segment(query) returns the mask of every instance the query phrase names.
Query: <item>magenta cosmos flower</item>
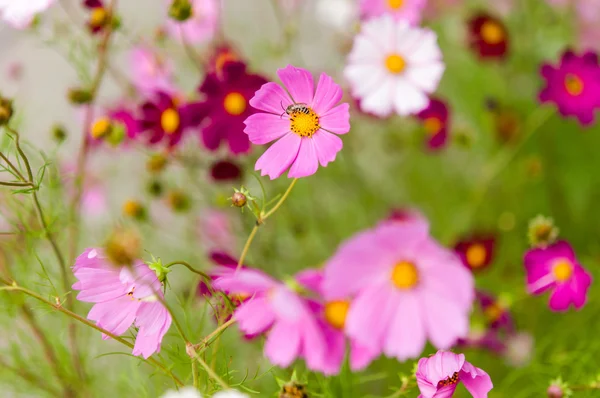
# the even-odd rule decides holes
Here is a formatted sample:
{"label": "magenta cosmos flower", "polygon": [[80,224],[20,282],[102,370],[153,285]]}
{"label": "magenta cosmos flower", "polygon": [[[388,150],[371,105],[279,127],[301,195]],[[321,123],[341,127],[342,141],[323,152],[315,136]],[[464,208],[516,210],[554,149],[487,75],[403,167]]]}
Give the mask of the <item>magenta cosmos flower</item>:
{"label": "magenta cosmos flower", "polygon": [[427,141],[426,141],[428,149],[435,151],[444,148],[447,144],[449,133],[450,115],[449,108],[445,101],[435,98],[431,98],[428,107],[417,114],[416,117],[420,120],[427,135]]}
{"label": "magenta cosmos flower", "polygon": [[578,309],[582,308],[586,301],[588,289],[592,281],[590,274],[579,264],[572,248],[566,241],[559,241],[549,247],[531,249],[525,255],[524,261],[527,274],[527,286],[529,293],[537,295],[548,290],[552,291],[549,304],[550,308],[555,311],[566,311],[572,303]]}
{"label": "magenta cosmos flower", "polygon": [[309,370],[319,370],[323,368],[325,341],[318,323],[310,307],[309,303],[285,285],[273,279],[259,270],[248,268],[238,269],[224,266],[216,268],[212,274],[217,276],[213,283],[213,287],[230,295],[249,297],[235,310],[234,317],[238,323],[240,329],[247,335],[253,335],[267,333],[266,341],[264,349],[265,355],[273,364],[283,367],[287,367],[297,358],[301,357],[305,359]]}
{"label": "magenta cosmos flower", "polygon": [[417,25],[420,21],[423,10],[427,4],[427,0],[361,0],[360,7],[361,18],[367,19],[380,16],[386,14],[390,14],[397,20],[404,20],[413,25]]}
{"label": "magenta cosmos flower", "polygon": [[139,123],[141,131],[150,133],[149,144],[155,144],[165,140],[170,148],[175,146],[182,138],[185,131],[198,123],[195,104],[180,104],[178,98],[170,95],[165,92],[160,91],[155,94],[154,99],[144,103],[141,108],[141,119]]}
{"label": "magenta cosmos flower", "polygon": [[222,142],[226,142],[229,149],[233,154],[247,153],[250,149],[250,143],[248,135],[244,133],[244,121],[256,112],[247,104],[257,91],[267,80],[261,76],[247,72],[245,63],[238,62],[227,62],[221,66],[221,74],[216,71],[207,75],[205,80],[199,88],[199,92],[204,95],[205,100],[196,106],[196,112],[207,117],[209,121],[201,127],[201,133],[202,141],[207,149],[214,151],[218,149]]}
{"label": "magenta cosmos flower", "polygon": [[[161,290],[162,286],[156,275],[145,263],[138,261],[131,268],[114,266],[103,254],[101,249],[87,249],[76,260],[73,270],[74,274],[78,281],[73,285],[73,289],[80,291],[76,298],[81,301],[95,303],[88,315],[88,319],[96,321],[97,325],[116,335],[122,335],[133,325],[139,329],[137,335],[132,355],[141,356],[147,358],[156,352],[160,352],[161,343],[171,324],[171,317],[168,311],[157,299],[157,295],[163,298]],[[103,339],[109,339],[108,335],[103,335]]]}
{"label": "magenta cosmos flower", "polygon": [[462,382],[465,387],[471,394],[473,398],[487,398],[489,392],[493,387],[490,376],[483,370],[474,366],[465,360],[464,354],[456,354],[451,352],[439,351],[432,356],[419,359],[416,375],[417,383],[421,394],[418,398],[448,398],[453,395],[458,383]]}
{"label": "magenta cosmos flower", "polygon": [[353,297],[345,323],[346,334],[360,344],[373,350],[380,349],[388,356],[403,360],[418,356],[424,348],[427,338],[438,348],[449,348],[460,338],[468,335],[469,315],[474,299],[474,283],[471,273],[461,264],[460,260],[453,252],[442,247],[429,236],[427,223],[419,220],[408,222],[385,221],[375,228],[362,232],[345,242],[325,265],[324,295],[327,300],[342,297]]}
{"label": "magenta cosmos flower", "polygon": [[541,73],[546,81],[546,87],[541,91],[539,98],[541,102],[554,102],[562,116],[574,116],[584,125],[588,125],[594,122],[596,109],[600,106],[600,69],[597,55],[592,52],[586,52],[580,57],[569,50],[563,54],[560,64],[556,66],[546,64],[542,66]]}
{"label": "magenta cosmos flower", "polygon": [[315,93],[313,77],[307,70],[289,65],[276,71],[286,90],[274,82],[265,83],[250,101],[250,105],[262,111],[251,116],[245,122],[246,126],[245,131],[252,143],[260,145],[277,140],[258,160],[255,166],[255,170],[261,170],[261,175],[267,175],[272,179],[278,178],[289,168],[288,177],[293,178],[310,176],[317,171],[319,164],[324,167],[336,158],[337,153],[342,149],[343,142],[336,134],[346,134],[350,129],[349,105],[345,103],[337,105],[343,94],[342,89],[325,73],[321,74]]}

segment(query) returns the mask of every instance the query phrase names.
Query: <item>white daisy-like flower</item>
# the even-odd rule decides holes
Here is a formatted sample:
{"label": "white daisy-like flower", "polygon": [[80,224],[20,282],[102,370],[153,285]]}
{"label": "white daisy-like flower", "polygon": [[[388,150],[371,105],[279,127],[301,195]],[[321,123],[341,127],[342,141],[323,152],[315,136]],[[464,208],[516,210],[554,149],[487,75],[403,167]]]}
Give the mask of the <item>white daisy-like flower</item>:
{"label": "white daisy-like flower", "polygon": [[0,0],[0,17],[9,24],[18,29],[23,29],[29,27],[35,15],[46,10],[46,9],[50,7],[55,0]]}
{"label": "white daisy-like flower", "polygon": [[[179,391],[170,390],[161,396],[161,398],[202,398],[202,396],[196,388],[192,387],[185,387],[178,390]],[[214,394],[211,398],[251,398],[246,394],[242,393],[236,390],[223,390],[225,391],[220,391]]]}
{"label": "white daisy-like flower", "polygon": [[361,32],[356,36],[344,73],[350,84],[353,96],[360,100],[360,106],[363,111],[382,117],[388,116],[395,112],[400,115],[408,115],[417,113],[426,108],[429,102],[428,95],[436,90],[445,68],[435,33],[428,29],[412,27],[405,21],[395,21],[392,16],[386,15],[368,21],[362,27]]}

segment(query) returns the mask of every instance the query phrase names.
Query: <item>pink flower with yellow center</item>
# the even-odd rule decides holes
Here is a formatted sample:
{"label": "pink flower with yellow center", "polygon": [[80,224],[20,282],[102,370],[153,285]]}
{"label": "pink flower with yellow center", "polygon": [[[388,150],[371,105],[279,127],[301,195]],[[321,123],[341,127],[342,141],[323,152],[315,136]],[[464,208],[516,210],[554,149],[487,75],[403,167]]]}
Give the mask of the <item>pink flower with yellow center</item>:
{"label": "pink flower with yellow center", "polygon": [[547,247],[531,249],[525,254],[524,261],[527,274],[527,288],[530,293],[536,295],[541,294],[546,291],[551,291],[549,306],[553,311],[566,311],[572,305],[578,310],[585,305],[587,297],[587,291],[592,281],[591,275],[580,265],[571,246],[565,241],[559,241]]}
{"label": "pink flower with yellow center", "polygon": [[[217,0],[191,0],[192,10],[192,14],[190,18],[183,22],[176,21],[169,18],[166,24],[166,30],[169,35],[177,40],[193,44],[203,43],[211,40],[217,31],[219,21],[220,7],[220,2]],[[173,1],[168,1],[169,5]]]}
{"label": "pink flower with yellow center", "polygon": [[[86,249],[76,260],[73,270],[74,274],[78,281],[73,285],[73,289],[80,291],[77,296],[79,301],[95,303],[88,315],[88,319],[96,321],[97,325],[116,335],[122,335],[134,324],[138,329],[133,354],[147,358],[156,352],[160,352],[161,343],[171,324],[172,319],[167,309],[162,305],[157,296],[163,298],[162,285],[155,274],[145,263],[138,261],[131,267],[120,267],[113,264],[104,255],[101,249]],[[103,335],[103,340],[110,337]]]}
{"label": "pink flower with yellow center", "polygon": [[315,91],[313,76],[307,70],[289,65],[285,68],[276,71],[286,89],[273,82],[265,83],[250,101],[250,105],[261,111],[247,118],[245,132],[252,143],[260,145],[277,140],[258,160],[255,166],[255,170],[261,170],[261,175],[267,175],[272,179],[278,178],[289,168],[288,177],[304,177],[312,175],[317,171],[319,164],[323,167],[336,158],[343,145],[342,141],[337,135],[347,133],[350,129],[348,103],[339,104],[343,94],[342,89],[329,76],[322,72]]}
{"label": "pink flower with yellow center", "polygon": [[424,9],[427,4],[427,0],[360,0],[360,11],[362,19],[368,19],[386,14],[391,15],[397,20],[403,20],[413,25],[417,25],[420,21]]}
{"label": "pink flower with yellow center", "polygon": [[453,395],[457,387],[458,383],[462,383],[472,396],[474,398],[487,398],[489,392],[493,387],[490,376],[483,370],[474,366],[465,360],[464,354],[456,354],[451,352],[439,351],[432,356],[420,359],[418,363],[416,374],[417,384],[421,393],[419,398],[448,398]]}
{"label": "pink flower with yellow center", "polygon": [[416,357],[421,353],[428,338],[437,348],[450,348],[458,339],[468,334],[469,315],[474,299],[474,285],[472,276],[453,252],[442,247],[429,236],[427,222],[419,220],[408,222],[383,222],[373,229],[362,232],[342,244],[332,258],[326,263],[323,290],[325,298],[353,297],[345,323],[346,334],[360,344],[374,351],[381,349],[388,356],[403,360]]}
{"label": "pink flower with yellow center", "polygon": [[600,69],[597,54],[592,52],[587,52],[580,56],[570,51],[565,51],[558,66],[547,64],[542,66],[541,73],[546,82],[546,87],[539,93],[540,102],[554,102],[562,116],[575,116],[583,126],[593,124],[595,117],[595,112],[600,106]]}

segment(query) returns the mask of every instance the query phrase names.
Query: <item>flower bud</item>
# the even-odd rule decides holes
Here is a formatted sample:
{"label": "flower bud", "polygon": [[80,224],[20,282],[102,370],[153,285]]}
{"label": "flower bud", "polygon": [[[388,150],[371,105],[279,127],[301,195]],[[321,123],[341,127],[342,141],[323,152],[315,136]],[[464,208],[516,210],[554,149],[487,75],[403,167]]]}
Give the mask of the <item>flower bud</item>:
{"label": "flower bud", "polygon": [[247,198],[245,194],[241,192],[236,192],[231,196],[231,201],[232,205],[236,207],[241,208],[245,206],[247,202]]}
{"label": "flower bud", "polygon": [[156,153],[152,155],[151,156],[146,163],[146,167],[149,172],[153,173],[157,173],[161,171],[165,168],[168,163],[168,162],[167,158],[162,154],[160,153]]}
{"label": "flower bud", "polygon": [[192,6],[189,0],[173,0],[173,1],[169,9],[169,16],[174,19],[180,22],[183,22],[187,20],[193,15],[193,11]]}
{"label": "flower bud", "polygon": [[541,216],[543,215],[539,215],[531,220],[529,224],[528,234],[529,242],[532,247],[545,247],[555,242],[558,236],[559,229],[555,226],[552,218]]}
{"label": "flower bud", "polygon": [[174,190],[169,192],[167,196],[167,202],[172,209],[177,212],[184,212],[188,210],[191,206],[191,201],[189,196],[184,192],[180,190]]}
{"label": "flower bud", "polygon": [[152,261],[148,263],[147,264],[150,269],[155,272],[156,275],[158,279],[161,283],[165,282],[167,278],[167,274],[172,271],[170,269],[165,267],[162,263],[162,261],[159,257],[158,259],[153,256]]}
{"label": "flower bud", "polygon": [[64,127],[65,126],[60,125],[56,124],[58,125],[53,126],[51,134],[52,134],[52,137],[56,142],[61,143],[66,140],[67,136],[67,133]]}
{"label": "flower bud", "polygon": [[75,105],[79,105],[86,104],[90,103],[94,97],[90,91],[78,88],[71,88],[68,92],[68,98],[71,103]]}
{"label": "flower bud", "polygon": [[130,229],[117,228],[111,233],[104,246],[105,252],[110,261],[119,266],[128,266],[132,265],[134,261],[140,257],[141,247],[141,242],[139,236],[134,230]]}
{"label": "flower bud", "polygon": [[8,124],[10,120],[13,115],[13,111],[12,100],[0,96],[0,126]]}
{"label": "flower bud", "polygon": [[300,384],[296,382],[290,382],[283,385],[282,389],[279,395],[279,398],[308,398],[308,394],[304,385]]}
{"label": "flower bud", "polygon": [[99,139],[107,137],[111,133],[113,126],[111,120],[107,117],[100,117],[93,122],[90,129],[90,135],[95,139]]}
{"label": "flower bud", "polygon": [[113,123],[109,133],[106,137],[106,141],[113,146],[116,147],[123,141],[126,135],[125,130],[125,126],[120,123]]}
{"label": "flower bud", "polygon": [[164,192],[164,187],[161,181],[156,179],[153,179],[148,183],[147,188],[148,193],[152,196],[157,198],[162,196]]}
{"label": "flower bud", "polygon": [[146,219],[146,210],[144,206],[140,202],[133,200],[127,200],[123,205],[123,214],[139,221]]}
{"label": "flower bud", "polygon": [[547,392],[547,396],[550,398],[561,398],[565,395],[564,394],[562,387],[556,384],[553,384],[548,387]]}

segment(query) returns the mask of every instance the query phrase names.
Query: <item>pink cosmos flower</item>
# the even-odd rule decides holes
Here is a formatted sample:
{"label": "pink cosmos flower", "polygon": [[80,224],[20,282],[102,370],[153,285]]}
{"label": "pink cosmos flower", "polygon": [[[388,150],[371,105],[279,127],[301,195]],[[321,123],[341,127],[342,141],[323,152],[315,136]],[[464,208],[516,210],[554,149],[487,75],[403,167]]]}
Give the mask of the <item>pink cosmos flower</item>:
{"label": "pink cosmos flower", "polygon": [[217,31],[220,11],[219,0],[191,0],[192,8],[192,16],[187,20],[183,22],[176,21],[169,18],[166,24],[166,30],[169,35],[178,40],[187,42],[193,44],[197,44],[210,41]]}
{"label": "pink cosmos flower", "polygon": [[[141,261],[136,262],[131,268],[115,266],[105,257],[101,249],[95,249],[91,248],[84,251],[76,260],[73,270],[74,274],[78,281],[72,287],[79,292],[77,299],[81,301],[95,303],[88,315],[88,319],[96,321],[97,325],[116,335],[122,335],[133,325],[139,329],[137,335],[133,351],[133,355],[147,358],[156,352],[160,352],[160,346],[163,338],[171,324],[171,317],[168,311],[158,300],[156,295],[164,296],[160,290],[162,286],[154,272],[146,264]],[[103,334],[103,340],[110,337]]]}
{"label": "pink cosmos flower", "polygon": [[421,394],[418,398],[448,398],[453,395],[458,383],[462,382],[465,387],[471,394],[473,398],[487,398],[489,392],[493,387],[490,376],[483,370],[474,366],[465,360],[464,354],[456,354],[451,352],[439,351],[432,356],[419,359],[416,375],[417,383]]}
{"label": "pink cosmos flower", "polygon": [[343,243],[335,254],[325,265],[324,295],[326,300],[342,297],[354,297],[348,313],[345,325],[346,334],[357,342],[373,350],[382,349],[386,355],[401,360],[418,356],[424,348],[427,338],[438,348],[450,348],[458,339],[468,334],[469,315],[474,299],[474,284],[472,276],[453,252],[442,247],[429,236],[427,223],[419,220],[409,222],[383,222],[373,229],[362,232]]}
{"label": "pink cosmos flower", "polygon": [[130,70],[131,72],[130,77],[133,84],[142,94],[147,95],[154,93],[156,91],[162,91],[174,94],[175,90],[172,78],[173,72],[173,64],[167,59],[163,59],[159,54],[147,47],[142,45],[138,45],[130,50],[129,55]]}
{"label": "pink cosmos flower", "polygon": [[283,367],[287,367],[297,358],[301,357],[305,359],[309,369],[318,370],[323,368],[325,348],[325,341],[318,323],[307,301],[302,298],[288,287],[258,270],[249,268],[242,268],[238,270],[225,266],[216,268],[213,274],[218,276],[213,283],[213,287],[230,295],[235,295],[250,298],[245,301],[236,309],[234,316],[241,330],[248,335],[267,333],[264,351],[266,356],[273,364]]}
{"label": "pink cosmos flower", "polygon": [[586,304],[587,291],[592,281],[590,274],[580,265],[571,246],[565,241],[559,241],[544,248],[537,248],[529,250],[525,255],[524,260],[527,273],[527,288],[530,294],[538,295],[548,290],[552,291],[549,306],[554,311],[566,311],[572,303],[577,310],[581,308]]}
{"label": "pink cosmos flower", "polygon": [[234,222],[231,216],[231,213],[213,208],[210,208],[201,214],[198,225],[198,234],[205,250],[208,252],[218,251],[225,252],[233,252],[235,248]]}
{"label": "pink cosmos flower", "polygon": [[289,168],[288,177],[304,177],[312,175],[317,171],[319,164],[324,167],[336,158],[337,153],[342,149],[343,142],[336,134],[345,134],[350,130],[349,115],[349,105],[345,103],[336,106],[343,96],[342,90],[328,74],[322,73],[315,91],[313,77],[307,70],[289,65],[276,71],[286,90],[274,82],[265,83],[250,101],[250,105],[262,111],[251,116],[244,122],[246,126],[245,131],[252,143],[260,145],[277,140],[258,160],[255,166],[255,170],[261,170],[261,175],[268,175],[272,179],[278,178]]}
{"label": "pink cosmos flower", "polygon": [[600,69],[597,55],[591,51],[579,56],[570,51],[566,51],[563,55],[560,64],[556,66],[546,64],[542,66],[541,73],[546,81],[546,86],[539,95],[540,102],[554,102],[562,116],[576,116],[582,125],[589,125],[594,122],[595,111],[600,105]]}
{"label": "pink cosmos flower", "polygon": [[17,29],[24,29],[28,27],[34,19],[35,15],[44,11],[50,7],[56,0],[29,0],[25,1],[21,0],[0,0],[0,18],[12,26]]}
{"label": "pink cosmos flower", "polygon": [[412,25],[416,25],[420,22],[422,13],[427,3],[427,0],[361,0],[360,5],[361,19],[367,19],[380,16],[386,14],[390,14],[397,20],[404,20]]}

